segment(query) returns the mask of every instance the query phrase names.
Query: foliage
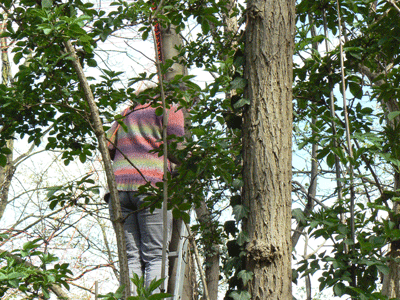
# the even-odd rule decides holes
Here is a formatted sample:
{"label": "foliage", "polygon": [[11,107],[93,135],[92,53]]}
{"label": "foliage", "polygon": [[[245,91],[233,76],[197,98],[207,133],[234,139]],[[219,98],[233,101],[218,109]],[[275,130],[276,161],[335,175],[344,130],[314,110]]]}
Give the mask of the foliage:
{"label": "foliage", "polygon": [[[145,286],[145,281],[143,276],[139,277],[138,275],[134,273],[131,279],[136,288],[137,295],[129,297],[127,300],[155,300],[164,299],[169,297],[172,295],[165,293],[152,293],[160,287],[164,279],[153,279],[148,287]],[[122,286],[114,293],[109,293],[106,295],[100,295],[99,298],[103,298],[106,300],[116,300],[121,298],[124,287]]]}
{"label": "foliage", "polygon": [[[62,285],[69,291],[69,286],[67,281],[72,273],[67,263],[59,264],[53,264],[59,259],[51,254],[43,252],[38,250],[39,244],[39,240],[34,240],[24,244],[22,249],[14,249],[11,254],[6,252],[1,252],[0,257],[3,267],[0,268],[0,296],[4,296],[9,289],[18,289],[27,296],[27,299],[34,299],[42,295],[46,299],[50,298],[50,290],[53,285]],[[24,262],[25,259],[34,260],[36,259],[41,262],[40,267]]]}
{"label": "foliage", "polygon": [[[388,45],[393,42],[392,30],[397,27],[398,11],[388,2],[380,2],[375,6],[374,1],[340,1],[340,13],[346,29],[343,49],[345,56],[345,86],[349,103],[347,107],[352,143],[352,157],[345,139],[344,109],[340,101],[342,96],[335,87],[342,84],[339,46],[332,43],[332,37],[338,36],[338,11],[334,1],[315,2],[311,1],[300,1],[297,7],[298,29],[296,51],[299,59],[294,72],[295,121],[299,127],[294,134],[299,138],[298,147],[303,150],[313,144],[319,147],[315,158],[320,165],[320,172],[338,169],[341,175],[333,195],[336,200],[325,200],[323,207],[314,210],[308,216],[295,212],[296,221],[302,222],[306,219],[307,237],[328,241],[332,248],[309,256],[299,261],[294,280],[299,275],[306,277],[323,270],[319,280],[321,290],[331,286],[336,296],[349,295],[354,299],[388,299],[379,292],[378,282],[389,275],[388,261],[394,259],[386,255],[388,246],[398,240],[396,202],[399,187],[390,178],[398,172],[398,139],[396,135],[398,104],[390,107],[389,103],[398,103],[397,96],[391,92],[384,92],[384,88],[392,91],[390,81],[397,76],[398,50]],[[332,97],[336,114],[332,115],[331,100]],[[339,184],[342,189],[343,197],[339,198]],[[352,213],[352,201],[356,206]]]}

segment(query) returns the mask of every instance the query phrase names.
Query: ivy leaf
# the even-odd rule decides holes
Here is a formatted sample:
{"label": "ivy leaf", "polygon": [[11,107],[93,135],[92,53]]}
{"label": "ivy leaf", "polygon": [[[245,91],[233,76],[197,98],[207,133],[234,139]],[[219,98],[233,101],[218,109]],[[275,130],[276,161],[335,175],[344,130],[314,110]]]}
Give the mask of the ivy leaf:
{"label": "ivy leaf", "polygon": [[245,98],[242,98],[239,100],[233,105],[234,109],[238,109],[243,107],[243,106],[251,104],[250,103],[250,101],[249,100]]}
{"label": "ivy leaf", "polygon": [[231,83],[231,88],[234,89],[244,89],[247,83],[246,79],[245,79],[241,77],[236,77]]}
{"label": "ivy leaf", "polygon": [[239,291],[235,291],[229,294],[229,296],[233,298],[235,300],[247,300],[251,299],[251,296],[249,292],[247,291],[243,291],[237,292]]}
{"label": "ivy leaf", "polygon": [[238,235],[236,242],[239,246],[241,246],[248,242],[249,242],[250,239],[248,235],[245,231],[241,231]]}
{"label": "ivy leaf", "polygon": [[233,207],[233,214],[235,215],[235,219],[237,222],[241,220],[245,217],[247,217],[248,213],[248,208],[243,205],[237,205]]}
{"label": "ivy leaf", "polygon": [[249,281],[252,280],[254,273],[250,271],[245,270],[241,270],[238,274],[237,277],[242,279],[244,287],[245,286],[246,286]]}

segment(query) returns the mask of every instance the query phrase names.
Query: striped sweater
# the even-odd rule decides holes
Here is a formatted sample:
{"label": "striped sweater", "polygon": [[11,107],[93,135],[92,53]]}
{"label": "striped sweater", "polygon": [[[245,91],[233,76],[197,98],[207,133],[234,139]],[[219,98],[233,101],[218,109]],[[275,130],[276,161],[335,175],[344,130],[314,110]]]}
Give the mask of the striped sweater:
{"label": "striped sweater", "polygon": [[[163,156],[159,157],[157,153],[149,153],[149,151],[156,149],[162,144],[162,116],[155,115],[155,108],[151,107],[151,104],[137,105],[133,110],[128,110],[123,121],[127,128],[126,130],[115,122],[107,133],[107,138],[113,142],[109,144],[109,151],[115,150],[113,144],[115,144],[117,149],[113,161],[113,167],[117,185],[118,191],[133,191],[137,190],[139,186],[149,182],[153,185],[163,180]],[[176,110],[176,107],[171,107],[168,114],[167,135],[183,136],[184,132],[184,120],[182,110]],[[121,152],[141,171],[142,175],[135,169],[121,153]]]}

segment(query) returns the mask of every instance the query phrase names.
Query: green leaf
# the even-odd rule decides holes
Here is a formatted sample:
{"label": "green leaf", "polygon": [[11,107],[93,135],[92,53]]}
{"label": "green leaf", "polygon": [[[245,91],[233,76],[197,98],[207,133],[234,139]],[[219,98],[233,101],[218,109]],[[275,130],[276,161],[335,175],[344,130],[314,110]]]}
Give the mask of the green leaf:
{"label": "green leaf", "polygon": [[233,106],[235,109],[243,108],[242,107],[246,105],[250,105],[250,101],[249,100],[245,98],[242,98],[236,102]]}
{"label": "green leaf", "polygon": [[22,52],[19,52],[15,53],[15,54],[13,58],[13,62],[16,64],[18,64],[20,60],[23,56]]}
{"label": "green leaf", "polygon": [[185,202],[187,203],[183,203],[179,205],[179,209],[182,211],[190,210],[192,206],[192,205],[193,204],[189,203]]}
{"label": "green leaf", "polygon": [[244,287],[245,286],[246,286],[249,281],[252,280],[254,273],[250,271],[245,270],[241,270],[238,274],[237,277],[242,279]]}
{"label": "green leaf", "polygon": [[333,290],[336,296],[340,296],[339,297],[345,294],[346,287],[343,283],[339,282],[341,283],[337,283],[334,287]]}
{"label": "green leaf", "polygon": [[84,153],[80,153],[79,156],[80,161],[83,163],[86,161],[86,154]]}
{"label": "green leaf", "polygon": [[12,280],[17,278],[21,278],[20,279],[25,277],[23,273],[19,272],[13,272],[11,273],[6,275],[6,279],[8,280]]}
{"label": "green leaf", "polygon": [[165,293],[158,293],[156,294],[151,295],[146,299],[151,300],[155,300],[164,299],[172,296],[171,294]]}
{"label": "green leaf", "polygon": [[155,111],[155,113],[157,116],[161,116],[163,113],[163,108],[162,107],[158,107]]}
{"label": "green leaf", "polygon": [[231,88],[234,89],[244,89],[247,83],[246,79],[245,79],[241,77],[236,77],[231,83]]}
{"label": "green leaf", "polygon": [[7,155],[12,154],[12,151],[8,148],[4,147],[6,148],[2,148],[0,149],[2,153]]}
{"label": "green leaf", "polygon": [[5,167],[7,163],[7,157],[4,155],[0,153],[0,165],[1,167]]}
{"label": "green leaf", "polygon": [[43,31],[45,35],[49,35],[52,31],[52,29],[50,28],[44,28]]}
{"label": "green leaf", "polygon": [[326,161],[327,165],[331,168],[333,168],[333,167],[335,164],[335,156],[332,152],[330,153],[329,153],[326,159]]}
{"label": "green leaf", "polygon": [[149,33],[149,31],[147,30],[143,32],[142,35],[142,39],[143,41],[147,40]]}
{"label": "green leaf", "polygon": [[27,242],[28,243],[23,244],[23,249],[26,250],[31,250],[36,248],[40,246],[36,243],[41,239],[35,239],[35,240]]}
{"label": "green leaf", "polygon": [[249,292],[247,291],[235,291],[229,294],[229,296],[233,298],[235,300],[250,300],[251,298],[251,296]]}
{"label": "green leaf", "polygon": [[58,202],[57,200],[53,200],[55,201],[51,201],[49,207],[51,210],[55,210],[53,209],[57,206]]}
{"label": "green leaf", "polygon": [[187,224],[191,223],[190,222],[190,215],[188,213],[184,212],[182,214],[181,212],[181,217],[183,221]]}
{"label": "green leaf", "polygon": [[94,59],[88,59],[86,62],[89,67],[97,67],[97,61]]}
{"label": "green leaf", "polygon": [[248,208],[243,205],[237,205],[233,207],[233,213],[237,222],[248,216]]}
{"label": "green leaf", "polygon": [[48,191],[46,197],[49,198],[52,196],[63,187],[61,186],[55,186],[51,187],[48,187],[47,190]]}
{"label": "green leaf", "polygon": [[385,275],[388,275],[390,270],[389,271],[389,267],[387,265],[379,264],[380,265],[376,265],[377,269]]}
{"label": "green leaf", "polygon": [[43,287],[42,291],[45,298],[45,299],[49,299],[50,297],[50,295],[48,291],[44,288]]}
{"label": "green leaf", "polygon": [[41,3],[43,8],[51,8],[53,5],[53,1],[51,0],[42,0],[42,1]]}
{"label": "green leaf", "polygon": [[248,235],[245,231],[241,231],[238,235],[236,243],[240,246],[244,245],[245,243],[249,242],[250,239]]}
{"label": "green leaf", "polygon": [[388,115],[388,119],[390,120],[394,120],[393,119],[400,115],[400,111],[392,111],[394,112],[390,112]]}
{"label": "green leaf", "polygon": [[292,215],[296,220],[299,224],[306,224],[307,221],[305,216],[302,210],[303,209],[297,208],[292,210]]}

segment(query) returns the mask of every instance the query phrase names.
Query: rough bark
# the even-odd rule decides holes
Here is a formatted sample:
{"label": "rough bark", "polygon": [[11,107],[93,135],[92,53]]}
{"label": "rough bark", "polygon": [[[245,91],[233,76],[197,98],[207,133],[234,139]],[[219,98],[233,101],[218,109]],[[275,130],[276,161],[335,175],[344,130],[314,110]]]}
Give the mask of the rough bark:
{"label": "rough bark", "polygon": [[127,259],[125,238],[123,228],[123,222],[116,183],[113,171],[110,157],[107,146],[106,138],[99,112],[89,85],[74,48],[69,40],[65,44],[66,49],[70,54],[73,59],[72,62],[74,68],[77,74],[81,87],[84,92],[86,101],[89,105],[93,129],[98,140],[100,153],[101,153],[105,169],[108,187],[109,187],[111,203],[114,214],[114,218],[113,222],[115,227],[117,243],[119,263],[120,267],[120,283],[125,286],[124,293],[124,298],[127,299],[130,295],[130,284],[128,264]]}
{"label": "rough bark", "polygon": [[249,236],[249,241],[246,247],[246,269],[255,273],[249,285],[250,299],[277,299],[286,300],[292,298],[291,287],[291,162],[292,126],[292,66],[295,1],[273,0],[250,0],[248,4],[245,53],[246,58],[245,75],[247,82],[245,96],[251,103],[244,109],[243,126],[243,177],[244,181],[243,192],[244,205],[249,209],[249,214],[243,225]]}
{"label": "rough bark", "polygon": [[[11,185],[11,181],[14,174],[15,169],[13,161],[13,155],[12,153],[8,155],[7,156],[7,163],[5,167],[0,167],[0,221],[3,216],[5,210],[8,203],[8,199],[9,191]],[[13,151],[13,140],[9,140],[8,142],[7,140],[7,148]]]}
{"label": "rough bark", "polygon": [[[15,170],[13,160],[13,153],[14,143],[12,139],[7,142],[7,148],[12,151],[10,154],[6,155],[7,163],[5,167],[0,167],[0,220],[1,220],[8,202],[9,191],[11,184],[11,180],[13,176]],[[10,82],[12,82],[12,78],[7,47],[7,41],[4,36],[0,41],[2,52],[1,56],[2,64],[1,77],[2,75],[2,83],[6,85]],[[3,13],[3,21],[0,28],[0,34],[3,33],[6,25],[7,15]]]}

